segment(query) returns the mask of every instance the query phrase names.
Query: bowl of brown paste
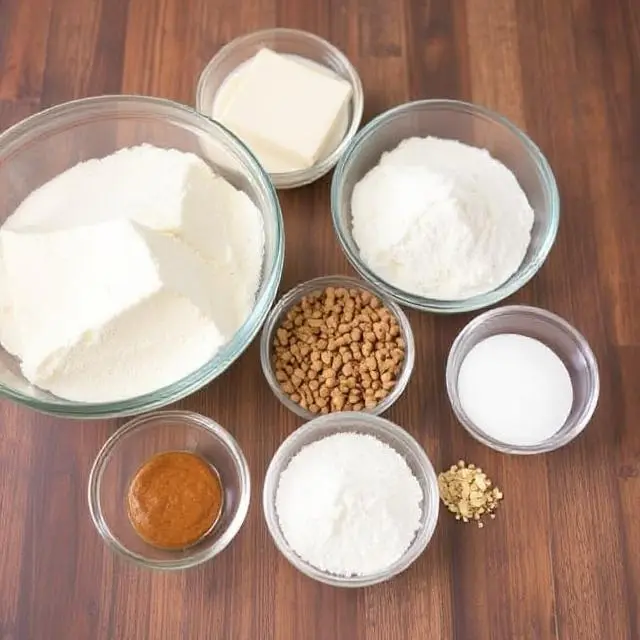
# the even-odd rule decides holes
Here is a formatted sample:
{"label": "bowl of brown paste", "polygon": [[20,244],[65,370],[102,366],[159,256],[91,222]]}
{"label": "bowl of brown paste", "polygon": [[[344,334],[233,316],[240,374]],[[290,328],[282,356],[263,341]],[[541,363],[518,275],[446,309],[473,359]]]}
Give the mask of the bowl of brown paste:
{"label": "bowl of brown paste", "polygon": [[173,570],[193,567],[216,556],[231,542],[244,522],[248,509],[250,497],[250,477],[245,457],[236,441],[226,430],[209,418],[188,411],[162,411],[139,417],[125,424],[110,437],[97,456],[90,473],[88,492],[89,507],[94,525],[107,545],[128,560],[152,569]]}

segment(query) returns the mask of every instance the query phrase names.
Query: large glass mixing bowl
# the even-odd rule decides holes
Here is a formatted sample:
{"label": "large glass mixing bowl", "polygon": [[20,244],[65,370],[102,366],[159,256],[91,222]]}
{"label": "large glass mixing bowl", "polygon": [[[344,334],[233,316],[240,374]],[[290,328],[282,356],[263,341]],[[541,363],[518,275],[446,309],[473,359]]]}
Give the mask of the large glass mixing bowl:
{"label": "large glass mixing bowl", "polygon": [[[4,221],[32,191],[79,162],[108,155],[122,148],[144,143],[196,153],[216,171],[251,198],[262,214],[265,234],[265,248],[261,281],[252,312],[230,341],[207,363],[181,380],[146,395],[112,403],[82,403],[64,400],[31,385],[21,373],[18,361],[0,347],[0,395],[42,412],[73,418],[98,418],[132,415],[159,408],[191,394],[217,377],[239,357],[260,329],[275,298],[282,272],[284,256],[284,240],[283,221],[276,193],[269,178],[249,150],[224,127],[189,108],[164,99],[136,96],[102,96],[74,101],[50,108],[26,119],[0,134],[0,223]],[[114,260],[119,249],[114,246]]]}

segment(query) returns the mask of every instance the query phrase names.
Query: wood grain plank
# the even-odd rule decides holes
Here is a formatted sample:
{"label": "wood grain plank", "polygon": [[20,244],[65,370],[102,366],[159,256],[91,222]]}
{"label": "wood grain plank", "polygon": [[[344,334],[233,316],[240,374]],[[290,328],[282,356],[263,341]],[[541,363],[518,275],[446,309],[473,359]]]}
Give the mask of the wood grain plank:
{"label": "wood grain plank", "polygon": [[[182,603],[182,596],[185,586],[185,572],[180,572],[153,576],[149,581],[148,597],[150,609],[148,618],[149,624],[147,631],[147,638],[181,638],[184,627],[184,616],[186,612],[183,607],[177,607],[176,603]],[[206,602],[204,608],[206,610]]]}
{"label": "wood grain plank", "polygon": [[[161,0],[151,3],[144,0],[130,0],[124,64],[124,80],[122,89],[124,93],[139,93],[169,98],[193,105],[195,98],[195,90],[199,74],[218,48],[242,32],[240,18],[246,18],[247,26],[258,25],[264,17],[268,23],[273,12],[273,4],[270,0],[253,3],[243,3],[239,10],[237,4],[228,0],[213,3],[205,0],[191,0],[188,13],[184,8],[184,3],[176,0]],[[198,20],[191,19],[192,15],[198,15]]]}
{"label": "wood grain plank", "polygon": [[640,186],[635,178],[640,157],[640,126],[634,106],[640,101],[639,76],[640,47],[632,35],[640,29],[637,7],[627,14],[619,5],[607,11],[597,2],[575,0],[572,4],[572,25],[575,32],[578,94],[577,115],[582,125],[581,132],[590,179],[588,183],[593,203],[601,273],[610,295],[610,323],[617,344],[624,345],[640,344],[639,325],[627,311],[640,305],[640,289],[637,284],[640,276],[640,229],[628,219],[640,204]]}
{"label": "wood grain plank", "polygon": [[[33,430],[38,435],[31,440],[30,463],[24,470],[28,490],[26,528],[23,540],[23,557],[16,624],[18,638],[64,637],[72,626],[74,630],[92,635],[95,624],[94,606],[86,606],[92,594],[87,588],[76,591],[79,576],[93,584],[93,580],[100,579],[100,568],[86,551],[92,531],[86,516],[86,486],[89,457],[84,452],[85,440],[81,424],[23,412],[24,428]],[[74,600],[79,608],[71,620],[69,615],[60,616],[59,606],[68,606]],[[106,430],[100,423],[92,423],[94,434],[105,436]],[[61,594],[59,599],[50,597],[52,587]],[[38,616],[33,615],[34,602],[38,607]]]}
{"label": "wood grain plank", "polygon": [[8,479],[3,483],[0,495],[0,514],[3,524],[2,541],[3,551],[0,555],[0,580],[3,596],[0,600],[0,637],[11,637],[15,632],[14,624],[17,619],[20,591],[23,584],[22,580],[25,557],[24,539],[27,533],[29,509],[29,490],[28,477],[32,462],[32,434],[29,430],[29,425],[20,421],[20,409],[12,404],[4,404],[0,411],[0,419],[5,426],[0,441],[0,477]]}
{"label": "wood grain plank", "polygon": [[122,58],[123,34],[126,28],[126,13],[128,0],[101,0],[79,3],[75,0],[56,0],[52,6],[50,32],[47,44],[47,62],[44,75],[42,100],[45,107],[85,96],[120,92],[122,73]]}
{"label": "wood grain plank", "polygon": [[[404,12],[403,3],[397,3],[392,13],[383,11],[377,0],[332,0],[324,5],[325,10],[319,13],[316,21],[311,21],[304,11],[305,3],[300,3],[298,9],[292,10],[293,4],[285,0],[281,4],[279,16],[285,24],[293,26],[309,24],[309,29],[336,43],[341,43],[340,47],[354,65],[360,76],[367,98],[364,103],[363,123],[389,106],[388,99],[400,101],[404,99],[405,87],[403,83],[398,84],[398,79],[405,79],[406,73],[403,57],[397,55],[397,51],[405,52],[403,20]],[[381,88],[385,86],[391,90],[391,94],[385,103]]]}
{"label": "wood grain plank", "polygon": [[613,425],[618,447],[617,465],[617,473],[620,496],[620,502],[623,543],[625,551],[625,572],[628,592],[629,622],[629,638],[640,638],[640,554],[636,553],[640,545],[640,532],[637,526],[637,512],[640,496],[640,431],[637,427],[637,418],[640,414],[640,396],[637,391],[637,373],[640,368],[640,346],[619,348],[617,354],[622,409],[620,419]]}
{"label": "wood grain plank", "polygon": [[[302,423],[278,403],[261,375],[257,339],[225,375],[176,405],[211,416],[230,430],[246,453],[252,477],[252,500],[245,525],[230,547],[205,566],[179,574],[157,574],[132,566],[106,549],[90,523],[84,491],[92,458],[119,421],[82,423],[41,416],[6,402],[0,403],[0,632],[1,640],[80,640],[214,638],[225,640],[409,640],[428,637],[461,640],[636,640],[640,632],[637,506],[640,502],[640,408],[635,382],[640,374],[638,265],[640,188],[636,176],[640,155],[640,4],[632,0],[616,1],[412,0],[384,3],[379,0],[256,0],[239,4],[233,0],[95,0],[0,0],[0,130],[47,105],[86,95],[123,91],[159,95],[192,104],[198,73],[221,45],[250,30],[278,25],[308,29],[334,42],[357,65],[365,90],[365,120],[408,98],[448,97],[475,100],[500,111],[527,130],[552,163],[562,198],[561,228],[554,249],[536,278],[509,301],[533,303],[560,313],[584,333],[599,359],[602,389],[599,408],[588,430],[568,448],[543,457],[521,458],[496,454],[469,438],[455,420],[446,398],[444,370],[448,350],[457,333],[475,314],[447,317],[408,312],[417,341],[416,369],[404,395],[387,415],[418,439],[439,471],[461,457],[480,464],[506,492],[498,517],[481,529],[459,525],[444,511],[430,546],[413,567],[389,583],[358,591],[332,589],[303,577],[277,552],[265,527],[261,505],[262,482],[269,461],[282,440]],[[330,219],[329,176],[310,186],[279,194],[286,227],[286,256],[282,292],[302,280],[328,273],[353,273],[339,247]]]}
{"label": "wood grain plank", "polygon": [[469,96],[468,75],[469,71],[466,32],[466,3],[452,3],[445,0],[429,0],[425,2],[417,1],[408,1],[405,13],[405,22],[408,40],[407,59],[412,62],[405,67],[409,86],[409,96],[410,100],[433,98],[464,98]]}
{"label": "wood grain plank", "polygon": [[385,0],[373,0],[359,5],[359,20],[360,46],[361,56],[365,58],[377,59],[398,58],[403,59],[406,54],[404,4],[400,5],[391,20],[387,12],[388,4]]}
{"label": "wood grain plank", "polygon": [[[549,262],[556,261],[555,271],[547,265],[546,274],[553,282],[544,288],[546,304],[577,324],[587,336],[598,357],[605,359],[609,349],[605,335],[607,298],[602,292],[602,274],[595,259],[599,249],[597,221],[598,212],[589,193],[595,177],[581,122],[576,120],[576,93],[580,93],[581,81],[579,55],[575,53],[570,6],[564,3],[544,2],[534,5],[518,5],[521,37],[529,54],[522,62],[526,93],[526,113],[528,125],[539,139],[556,171],[559,187],[563,197],[562,230]],[[615,497],[615,478],[613,474],[613,441],[603,418],[612,408],[612,387],[609,379],[603,382],[599,411],[586,433],[577,442],[549,458],[550,505],[552,514],[562,514],[561,523],[554,523],[551,547],[554,569],[554,582],[559,636],[574,637],[582,628],[590,628],[597,637],[628,637],[628,614],[624,596],[627,586],[621,560],[623,552],[620,533],[608,525],[619,517],[617,500],[611,499],[595,504],[574,499],[583,492],[584,472],[573,471],[589,469],[590,479],[603,495]],[[536,99],[545,92],[543,111],[536,111]],[[571,160],[578,157],[586,158],[583,164]],[[607,562],[604,557],[617,558],[615,562]],[[603,602],[602,606],[594,607],[592,602]],[[564,123],[550,128],[548,123]],[[537,24],[535,32],[528,25]],[[614,608],[620,615],[611,615]]]}
{"label": "wood grain plank", "polygon": [[47,48],[52,0],[1,0],[0,5],[0,59],[2,63],[0,77],[0,100],[13,100],[38,99],[41,95]]}
{"label": "wood grain plank", "polygon": [[[520,55],[517,23],[516,0],[492,0],[469,3],[466,11],[467,25],[469,71],[471,81],[471,97],[475,103],[483,105],[500,113],[519,126],[525,126],[524,115]],[[499,46],[486,46],[491,42],[499,43]]]}
{"label": "wood grain plank", "polygon": [[[149,638],[152,621],[152,605],[149,595],[150,587],[153,582],[163,580],[161,575],[155,576],[136,567],[127,565],[123,560],[116,557],[114,567],[113,578],[109,585],[111,592],[110,607],[106,638]],[[179,610],[174,609],[166,614],[170,618],[180,614]]]}
{"label": "wood grain plank", "polygon": [[33,114],[39,110],[39,100],[22,99],[24,100],[0,100],[0,132],[6,129]]}

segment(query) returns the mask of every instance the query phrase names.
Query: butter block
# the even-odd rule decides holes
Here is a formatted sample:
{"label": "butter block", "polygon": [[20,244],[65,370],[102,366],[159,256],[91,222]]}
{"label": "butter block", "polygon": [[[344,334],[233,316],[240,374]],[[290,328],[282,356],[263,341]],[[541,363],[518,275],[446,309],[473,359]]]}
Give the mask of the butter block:
{"label": "butter block", "polygon": [[268,150],[269,154],[280,159],[281,164],[297,169],[307,169],[318,162],[339,118],[351,97],[352,91],[350,84],[329,70],[319,70],[267,49],[262,49],[251,61],[236,84],[219,117],[222,123],[239,136],[250,148]]}

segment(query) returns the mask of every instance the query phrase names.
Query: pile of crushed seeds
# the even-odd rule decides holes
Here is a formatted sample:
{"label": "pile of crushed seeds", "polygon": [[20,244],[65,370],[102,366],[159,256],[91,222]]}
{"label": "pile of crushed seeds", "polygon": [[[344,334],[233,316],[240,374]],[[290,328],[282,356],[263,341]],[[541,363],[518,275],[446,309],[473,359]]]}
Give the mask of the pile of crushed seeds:
{"label": "pile of crushed seeds", "polygon": [[472,464],[467,465],[464,460],[460,460],[457,464],[453,465],[447,470],[439,474],[438,481],[441,500],[456,519],[465,522],[475,521],[481,529],[484,525],[483,519],[488,515],[491,519],[495,518],[495,512],[504,494],[496,487],[492,486],[492,482],[487,476],[482,469]]}

